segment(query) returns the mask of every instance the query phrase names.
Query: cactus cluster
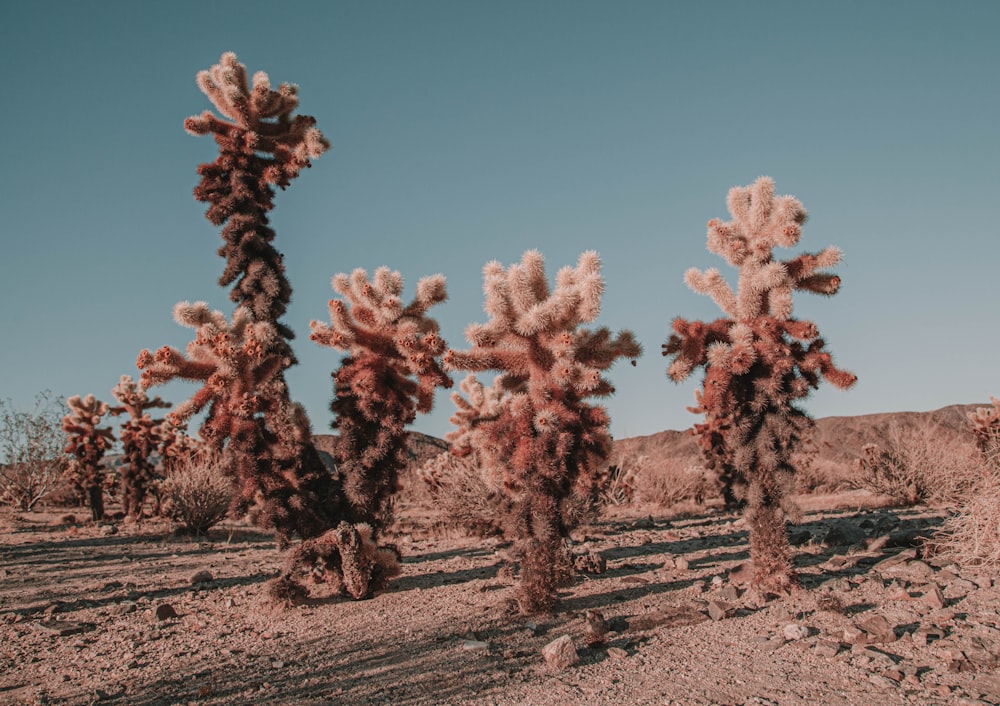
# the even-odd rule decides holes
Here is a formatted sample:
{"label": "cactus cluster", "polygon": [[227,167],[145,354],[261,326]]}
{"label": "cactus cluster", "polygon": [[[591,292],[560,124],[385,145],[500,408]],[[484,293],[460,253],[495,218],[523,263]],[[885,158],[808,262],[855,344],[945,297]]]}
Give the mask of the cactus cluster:
{"label": "cactus cluster", "polygon": [[113,446],[115,440],[111,428],[99,426],[110,409],[109,404],[96,399],[92,393],[82,398],[78,395],[67,398],[66,403],[71,411],[62,418],[62,430],[67,434],[67,444],[64,451],[72,456],[65,476],[72,486],[85,496],[90,507],[93,520],[98,521],[104,518],[104,505],[103,494],[105,478],[102,460],[106,451]]}
{"label": "cactus cluster", "polygon": [[709,323],[676,318],[672,324],[673,331],[662,352],[671,359],[667,375],[678,383],[700,367],[706,371],[692,411],[704,415],[704,421],[694,427],[709,466],[717,471],[729,489],[728,501],[736,499],[732,490],[740,481],[747,484],[746,497],[755,585],[767,590],[786,588],[796,582],[790,559],[783,506],[787,481],[794,470],[791,455],[811,429],[812,419],[794,402],[807,396],[824,379],[843,390],[852,386],[857,377],[836,367],[814,323],[792,317],[792,293],[797,290],[833,296],[839,289],[840,277],[824,271],[840,262],[841,252],[832,246],[814,254],[803,254],[786,261],[774,259],[775,247],[792,247],[798,243],[807,213],[800,202],[792,196],[775,196],[773,179],[761,177],[752,186],[731,188],[726,202],[733,219],[727,223],[715,218],[708,223],[708,249],[738,269],[738,284],[735,293],[717,269],[688,269],[684,279],[695,292],[709,295],[726,315]]}
{"label": "cactus cluster", "polygon": [[556,587],[569,569],[563,541],[579,519],[581,509],[592,500],[599,467],[610,451],[609,417],[602,406],[589,404],[588,398],[609,396],[614,389],[602,374],[620,357],[636,359],[642,351],[629,330],[613,336],[606,327],[591,331],[581,327],[597,318],[604,286],[598,255],[593,251],[582,254],[575,268],[565,267],[557,273],[555,289],[550,290],[540,252],[527,251],[520,263],[505,270],[499,262],[488,263],[484,270],[487,323],[470,325],[465,331],[472,348],[465,351],[448,350],[443,360],[447,369],[476,372],[495,371],[498,375],[495,385],[509,395],[495,419],[479,419],[475,424],[481,464],[512,499],[511,526],[518,537],[517,554],[521,562],[519,602],[524,613],[547,611],[554,605]]}

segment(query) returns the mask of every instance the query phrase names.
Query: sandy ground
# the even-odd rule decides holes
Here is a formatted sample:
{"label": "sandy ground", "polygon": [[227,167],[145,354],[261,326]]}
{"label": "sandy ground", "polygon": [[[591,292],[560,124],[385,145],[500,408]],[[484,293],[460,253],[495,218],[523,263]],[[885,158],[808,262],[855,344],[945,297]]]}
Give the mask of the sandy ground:
{"label": "sandy ground", "polygon": [[[992,579],[924,554],[918,538],[941,522],[941,510],[856,509],[808,512],[792,534],[805,589],[787,597],[760,597],[740,585],[748,552],[746,528],[737,516],[718,514],[682,519],[617,517],[598,522],[575,535],[573,553],[598,552],[608,563],[604,574],[581,574],[563,592],[555,615],[527,619],[517,613],[503,543],[422,529],[421,517],[406,517],[407,534],[399,538],[404,568],[386,593],[362,602],[330,597],[287,610],[272,609],[263,601],[264,585],[282,562],[269,536],[237,522],[226,522],[201,541],[175,536],[165,522],[151,519],[138,526],[64,523],[62,512],[9,515],[0,523],[0,704],[545,704],[941,704],[1000,703],[1000,600]],[[567,634],[578,651],[579,664],[561,668],[546,663],[541,648]],[[603,643],[587,647],[587,611],[600,611],[611,628]]]}

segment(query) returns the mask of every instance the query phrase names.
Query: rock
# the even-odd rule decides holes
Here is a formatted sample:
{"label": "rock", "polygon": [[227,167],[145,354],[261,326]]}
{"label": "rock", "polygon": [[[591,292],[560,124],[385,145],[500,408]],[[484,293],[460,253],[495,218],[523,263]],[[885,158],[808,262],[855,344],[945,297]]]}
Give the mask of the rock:
{"label": "rock", "polygon": [[714,621],[718,621],[730,616],[733,610],[731,605],[725,602],[716,600],[713,600],[708,602],[708,609],[709,617]]}
{"label": "rock", "polygon": [[793,546],[802,546],[808,544],[812,539],[812,533],[808,530],[803,529],[801,530],[794,531],[789,534],[789,543]]}
{"label": "rock", "polygon": [[570,635],[564,635],[549,643],[542,649],[541,653],[547,664],[550,668],[559,671],[578,665],[580,660],[579,655]]}
{"label": "rock", "polygon": [[891,568],[904,563],[907,561],[915,559],[917,554],[916,549],[905,549],[875,564],[872,569],[881,573]]}
{"label": "rock", "polygon": [[44,633],[57,636],[68,636],[83,633],[95,629],[95,625],[88,623],[80,623],[60,621],[39,621],[31,624],[33,630]]}
{"label": "rock", "polygon": [[908,529],[891,532],[886,547],[889,548],[910,548],[919,547],[923,542],[925,538],[924,534],[925,530],[917,529]]}
{"label": "rock", "polygon": [[633,631],[643,631],[662,626],[673,627],[684,627],[699,624],[709,619],[705,613],[692,606],[670,606],[662,610],[635,617],[629,621],[629,629]]}
{"label": "rock", "polygon": [[729,602],[734,602],[738,600],[739,596],[739,591],[734,585],[727,585],[719,591],[718,595],[721,600]]}
{"label": "rock", "polygon": [[867,537],[866,533],[849,521],[843,520],[837,520],[829,527],[823,537],[821,544],[827,547],[844,547],[863,543]]}
{"label": "rock", "polygon": [[731,569],[728,574],[728,578],[731,584],[738,586],[751,583],[753,576],[753,567],[751,563],[745,562]]}
{"label": "rock", "polygon": [[161,603],[156,607],[154,615],[158,621],[163,621],[177,618],[178,615],[173,607],[169,604],[165,603]]}
{"label": "rock", "polygon": [[912,633],[912,642],[917,646],[925,646],[934,640],[942,639],[945,635],[945,631],[939,628],[928,626],[920,626]]}
{"label": "rock", "polygon": [[897,637],[892,626],[884,616],[876,615],[858,623],[857,627],[865,633],[866,637],[865,641],[869,644],[881,644],[895,642]]}
{"label": "rock", "polygon": [[782,633],[786,641],[796,641],[804,639],[809,636],[809,629],[801,624],[795,623],[788,623],[783,628]]}
{"label": "rock", "polygon": [[488,651],[489,647],[488,643],[484,641],[472,639],[465,639],[462,644],[462,649],[468,651]]}
{"label": "rock", "polygon": [[615,647],[611,647],[606,650],[609,658],[617,660],[626,659],[628,656],[628,652],[621,648]]}
{"label": "rock", "polygon": [[117,534],[118,530],[116,526],[112,524],[108,524],[106,525],[102,525],[100,530],[103,535],[108,536]]}
{"label": "rock", "polygon": [[947,602],[940,588],[935,584],[931,584],[926,590],[919,599],[920,602],[928,606],[934,610],[940,610],[946,607]]}
{"label": "rock", "polygon": [[588,552],[590,553],[574,556],[573,559],[573,567],[578,573],[602,574],[606,571],[607,565],[606,560],[602,555],[597,552]]}
{"label": "rock", "polygon": [[689,569],[689,561],[682,557],[680,558],[676,558],[674,562],[676,569],[681,571],[685,571]]}
{"label": "rock", "polygon": [[208,583],[214,580],[214,578],[211,572],[207,570],[200,570],[191,577],[190,582],[193,585],[204,583]]}
{"label": "rock", "polygon": [[820,639],[815,643],[814,651],[819,655],[825,657],[833,657],[838,654],[842,646],[839,641],[827,639]]}
{"label": "rock", "polygon": [[609,629],[609,625],[601,612],[593,610],[587,610],[585,613],[585,641],[588,646],[592,646],[599,645],[603,643]]}

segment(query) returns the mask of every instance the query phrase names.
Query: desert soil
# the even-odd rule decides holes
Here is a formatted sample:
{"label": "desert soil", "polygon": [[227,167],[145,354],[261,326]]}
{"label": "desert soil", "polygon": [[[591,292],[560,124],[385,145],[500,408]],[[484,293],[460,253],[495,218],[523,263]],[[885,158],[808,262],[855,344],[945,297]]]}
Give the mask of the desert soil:
{"label": "desert soil", "polygon": [[[992,579],[927,553],[920,541],[941,522],[941,509],[862,509],[863,498],[843,496],[840,510],[810,511],[791,532],[804,589],[785,597],[759,596],[742,585],[748,553],[748,535],[739,516],[717,513],[683,519],[617,516],[600,521],[574,535],[573,553],[597,553],[607,561],[604,573],[580,574],[563,592],[555,615],[528,618],[518,614],[502,542],[434,530],[419,517],[402,518],[403,569],[387,592],[362,602],[328,596],[291,609],[273,609],[263,598],[265,585],[283,561],[268,534],[229,520],[200,541],[178,536],[160,519],[133,526],[66,522],[65,511],[9,515],[0,526],[0,704],[545,704],[955,704],[1000,702],[1000,601]],[[545,662],[541,648],[566,634],[577,648],[579,664],[562,667]],[[603,643],[587,646],[586,611],[599,611],[611,626]],[[810,498],[812,508],[832,503]]]}

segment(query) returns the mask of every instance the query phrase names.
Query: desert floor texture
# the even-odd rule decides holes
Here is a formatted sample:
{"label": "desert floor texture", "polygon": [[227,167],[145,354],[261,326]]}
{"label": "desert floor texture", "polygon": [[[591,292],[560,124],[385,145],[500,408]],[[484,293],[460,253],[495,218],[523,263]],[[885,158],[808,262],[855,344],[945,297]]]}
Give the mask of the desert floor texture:
{"label": "desert floor texture", "polygon": [[[162,519],[135,525],[70,522],[64,511],[5,515],[0,531],[0,704],[545,704],[956,704],[1000,702],[1000,599],[991,579],[932,555],[922,543],[945,516],[942,510],[875,508],[862,490],[831,497],[803,497],[804,521],[790,530],[804,589],[785,597],[758,596],[743,585],[748,552],[747,530],[739,516],[710,511],[703,516],[670,519],[618,514],[574,533],[573,553],[602,555],[608,567],[602,574],[580,574],[563,591],[555,615],[525,618],[516,610],[503,542],[447,532],[413,510],[400,519],[403,571],[386,592],[364,602],[324,596],[292,609],[274,609],[264,600],[264,587],[283,561],[270,536],[231,520],[199,540],[176,536]],[[580,657],[576,666],[549,664],[542,648],[566,634]],[[601,644],[587,645],[587,611],[599,611],[611,628]]]}

